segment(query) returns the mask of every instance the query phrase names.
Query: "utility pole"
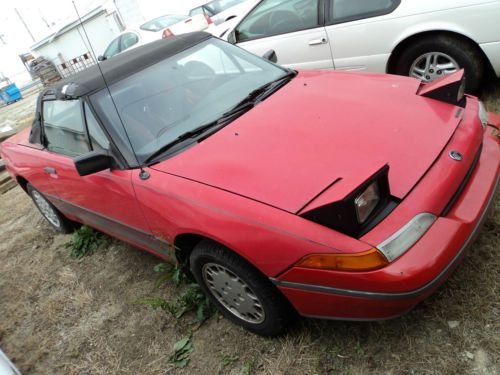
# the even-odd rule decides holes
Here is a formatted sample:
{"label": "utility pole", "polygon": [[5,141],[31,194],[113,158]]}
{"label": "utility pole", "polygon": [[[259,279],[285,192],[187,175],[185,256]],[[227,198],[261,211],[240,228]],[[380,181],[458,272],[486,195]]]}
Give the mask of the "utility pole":
{"label": "utility pole", "polygon": [[25,22],[17,8],[14,8],[15,11],[19,18],[23,24],[28,33],[33,41],[33,43],[36,43],[36,41],[33,35]]}

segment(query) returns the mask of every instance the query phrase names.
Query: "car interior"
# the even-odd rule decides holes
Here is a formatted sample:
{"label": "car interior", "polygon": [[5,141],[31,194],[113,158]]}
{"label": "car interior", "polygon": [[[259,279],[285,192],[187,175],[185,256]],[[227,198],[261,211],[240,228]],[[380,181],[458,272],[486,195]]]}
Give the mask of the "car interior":
{"label": "car interior", "polygon": [[299,0],[285,1],[274,1],[264,2],[253,11],[242,23],[237,29],[237,39],[239,42],[263,37],[297,31],[315,27],[318,23],[318,0]]}
{"label": "car interior", "polygon": [[[208,42],[196,52],[178,60],[168,59],[115,84],[111,88],[114,102],[117,106],[120,117],[135,150],[138,155],[146,156],[163,145],[170,142],[180,135],[206,123],[217,119],[248,94],[248,90],[259,82],[265,83],[268,76],[259,66],[239,56],[227,54]],[[273,70],[271,78],[280,72]],[[113,122],[108,112],[104,114]],[[117,123],[118,128],[123,126]]]}

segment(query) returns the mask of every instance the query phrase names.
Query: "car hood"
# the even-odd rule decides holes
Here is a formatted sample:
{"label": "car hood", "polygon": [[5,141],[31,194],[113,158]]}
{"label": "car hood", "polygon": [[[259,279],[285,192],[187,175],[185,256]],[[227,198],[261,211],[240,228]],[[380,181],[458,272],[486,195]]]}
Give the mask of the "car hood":
{"label": "car hood", "polygon": [[327,190],[331,202],[342,199],[384,166],[388,164],[391,195],[401,199],[405,197],[431,166],[450,139],[460,121],[460,111],[454,106],[416,95],[420,82],[414,79],[396,76],[339,72],[300,72],[298,76],[276,93],[219,132],[182,153],[154,166],[156,170],[176,175],[231,192],[294,213],[298,212]]}

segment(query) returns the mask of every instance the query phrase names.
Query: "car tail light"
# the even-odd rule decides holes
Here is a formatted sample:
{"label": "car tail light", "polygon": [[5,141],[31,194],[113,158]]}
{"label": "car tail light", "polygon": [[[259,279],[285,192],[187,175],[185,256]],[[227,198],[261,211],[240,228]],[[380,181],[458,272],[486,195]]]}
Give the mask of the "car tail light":
{"label": "car tail light", "polygon": [[163,39],[167,39],[174,36],[174,33],[168,28],[167,28],[163,31],[162,38]]}
{"label": "car tail light", "polygon": [[213,23],[213,22],[211,18],[206,14],[204,15],[208,25],[214,24]]}
{"label": "car tail light", "polygon": [[352,254],[314,254],[306,256],[295,265],[296,267],[328,270],[349,271],[370,271],[382,268],[389,264],[388,260],[386,258],[380,251],[375,248],[365,252]]}

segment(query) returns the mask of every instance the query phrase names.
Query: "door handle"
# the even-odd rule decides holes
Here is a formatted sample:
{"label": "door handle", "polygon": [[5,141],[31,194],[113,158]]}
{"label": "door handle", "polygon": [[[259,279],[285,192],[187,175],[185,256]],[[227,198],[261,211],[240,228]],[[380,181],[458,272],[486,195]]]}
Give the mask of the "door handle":
{"label": "door handle", "polygon": [[325,44],[328,42],[327,38],[323,37],[324,38],[316,39],[309,41],[309,45],[312,46],[318,45]]}
{"label": "door handle", "polygon": [[47,173],[53,175],[57,175],[57,172],[55,168],[49,167],[45,167],[44,170]]}

